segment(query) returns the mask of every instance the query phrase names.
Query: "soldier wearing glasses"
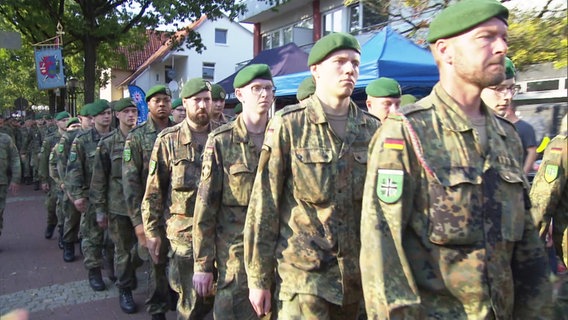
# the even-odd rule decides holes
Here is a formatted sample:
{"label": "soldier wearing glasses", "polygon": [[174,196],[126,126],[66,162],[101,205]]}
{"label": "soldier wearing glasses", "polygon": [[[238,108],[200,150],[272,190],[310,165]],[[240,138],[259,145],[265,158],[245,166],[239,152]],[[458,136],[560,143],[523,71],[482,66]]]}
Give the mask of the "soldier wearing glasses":
{"label": "soldier wearing glasses", "polygon": [[518,118],[515,108],[512,101],[519,88],[515,84],[515,68],[512,61],[506,57],[505,68],[505,80],[498,85],[485,88],[481,94],[482,100],[500,116],[504,117],[513,123],[520,137],[523,148],[523,169],[526,175],[529,173],[537,156],[536,150],[537,144],[534,129],[530,124]]}
{"label": "soldier wearing glasses", "polygon": [[274,100],[274,88],[269,67],[265,64],[253,64],[240,70],[234,80],[235,94],[243,106],[243,111],[235,120],[213,131],[210,135],[204,153],[201,179],[194,214],[194,235],[193,240],[195,255],[195,271],[193,283],[198,295],[205,296],[212,294],[215,264],[218,270],[217,291],[215,299],[214,314],[215,319],[258,319],[248,299],[248,289],[243,257],[243,232],[247,210],[268,120],[268,112]]}

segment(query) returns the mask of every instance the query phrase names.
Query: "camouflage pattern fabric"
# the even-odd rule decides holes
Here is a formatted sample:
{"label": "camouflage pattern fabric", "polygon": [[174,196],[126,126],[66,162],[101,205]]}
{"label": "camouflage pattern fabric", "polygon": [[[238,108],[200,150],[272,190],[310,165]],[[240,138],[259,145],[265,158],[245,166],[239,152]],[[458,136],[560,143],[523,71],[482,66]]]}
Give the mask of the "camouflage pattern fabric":
{"label": "camouflage pattern fabric", "polygon": [[[540,230],[541,238],[548,230],[549,223],[553,220],[553,239],[557,254],[563,259],[564,264],[568,266],[568,189],[567,185],[568,179],[568,138],[564,132],[551,140],[546,149],[539,169],[533,181],[530,193],[530,196],[533,206],[531,210],[535,224]],[[557,293],[555,305],[555,319],[564,319],[568,314],[568,282],[564,279]]]}
{"label": "camouflage pattern fabric", "polygon": [[[103,136],[94,128],[91,129],[77,135],[72,144],[69,155],[65,180],[66,191],[68,191],[71,198],[75,200],[83,198],[89,199],[89,194],[90,184],[93,173],[96,149],[99,142]],[[87,208],[80,222],[80,231],[82,239],[81,243],[84,257],[84,264],[87,269],[98,268],[102,266],[103,260],[102,252],[104,245],[104,230],[97,225],[95,206],[89,202]]]}
{"label": "camouflage pattern fabric", "polygon": [[96,216],[106,217],[108,224],[108,234],[115,245],[114,262],[115,274],[117,278],[116,284],[118,288],[131,288],[133,283],[134,271],[132,264],[131,250],[136,242],[133,226],[127,211],[122,189],[122,162],[125,138],[119,129],[115,129],[107,136],[101,139],[95,152],[93,173],[89,193],[89,200],[95,208]]}
{"label": "camouflage pattern fabric", "polygon": [[[259,153],[248,135],[246,126],[240,114],[236,120],[213,131],[209,136],[203,157],[202,174],[194,214],[194,228],[193,241],[196,272],[214,272],[214,265],[218,268],[217,290],[214,314],[216,318],[231,319],[257,319],[256,315],[248,299],[248,289],[244,264],[243,232],[247,210],[259,159]],[[241,280],[235,285],[231,285],[237,278]]]}
{"label": "camouflage pattern fabric", "polygon": [[339,139],[330,127],[318,98],[313,96],[299,104],[286,107],[275,115],[268,127],[248,208],[244,234],[244,256],[249,288],[270,289],[275,277],[275,270],[281,279],[279,300],[289,300],[296,294],[311,294],[337,305],[357,304],[362,298],[359,264],[360,240],[359,236],[361,203],[366,170],[368,143],[379,125],[378,120],[362,111],[352,101],[349,107],[344,140]]}
{"label": "camouflage pattern fabric", "polygon": [[[141,204],[145,191],[148,173],[148,167],[152,150],[159,131],[150,116],[147,121],[132,129],[126,138],[123,156],[122,175],[124,197],[126,202],[127,211],[135,228],[138,225],[142,224]],[[158,264],[151,263],[149,282],[148,296],[145,302],[146,306],[146,310],[149,314],[164,313],[169,310],[169,292],[170,290],[166,273],[167,261],[167,253],[169,249],[169,244],[165,235],[165,227],[162,226],[158,233],[161,239],[162,245],[160,249],[160,256],[163,260]],[[169,121],[169,126],[173,126],[173,122]]]}
{"label": "camouflage pattern fabric", "polygon": [[[57,208],[57,193],[60,189],[58,184],[51,178],[49,173],[50,163],[51,163],[55,169],[56,162],[54,158],[56,154],[52,154],[53,149],[60,139],[61,135],[58,130],[46,137],[42,144],[39,152],[37,170],[38,178],[41,183],[45,183],[49,185],[49,189],[46,196],[45,204],[47,211],[47,225],[53,225],[58,224],[62,227],[63,223],[62,215],[58,215]],[[34,174],[34,180],[36,177]]]}
{"label": "camouflage pattern fabric", "polygon": [[3,215],[5,208],[7,193],[9,184],[12,183],[19,184],[21,177],[21,167],[19,153],[11,137],[4,133],[0,133],[0,236],[3,228]]}
{"label": "camouflage pattern fabric", "polygon": [[[158,237],[161,227],[161,222],[166,216],[166,212],[170,214],[166,221],[167,227],[166,233],[171,246],[170,272],[169,277],[171,286],[179,295],[177,307],[178,319],[190,319],[179,315],[192,315],[199,312],[202,308],[192,284],[193,268],[192,236],[193,222],[193,214],[197,189],[199,182],[201,169],[203,146],[198,144],[192,136],[187,119],[177,125],[164,129],[158,136],[150,160],[146,189],[142,203],[142,216],[144,228],[147,237]],[[178,270],[183,273],[179,274],[171,270]]]}
{"label": "camouflage pattern fabric", "polygon": [[401,114],[392,114],[371,140],[361,223],[361,268],[367,315],[371,318],[496,319],[528,319],[547,318],[550,307],[552,289],[549,280],[546,254],[530,216],[528,196],[528,183],[523,173],[521,163],[522,147],[513,125],[507,121],[496,116],[482,103],[481,108],[485,118],[489,147],[486,151],[481,148],[478,137],[464,113],[438,83],[430,95],[417,104],[404,107]]}
{"label": "camouflage pattern fabric", "polygon": [[320,320],[324,319],[331,320],[337,320],[358,319],[357,314],[359,307],[359,303],[354,303],[342,306],[335,305],[317,296],[308,294],[296,294],[289,300],[281,302],[282,304],[278,319],[283,320]]}

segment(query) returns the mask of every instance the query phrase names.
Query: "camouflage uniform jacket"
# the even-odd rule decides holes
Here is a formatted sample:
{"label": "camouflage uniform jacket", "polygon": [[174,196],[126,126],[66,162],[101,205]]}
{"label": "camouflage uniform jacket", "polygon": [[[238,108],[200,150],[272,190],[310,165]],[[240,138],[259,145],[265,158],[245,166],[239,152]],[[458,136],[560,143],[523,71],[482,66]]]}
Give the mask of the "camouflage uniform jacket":
{"label": "camouflage uniform jacket", "polygon": [[122,185],[122,162],[125,138],[119,129],[115,129],[107,136],[101,139],[97,147],[94,159],[94,165],[89,194],[89,200],[95,207],[97,215],[101,214],[107,216],[108,214],[128,216]]}
{"label": "camouflage uniform jacket", "polygon": [[[511,123],[496,116],[482,103],[481,110],[485,115],[488,143],[487,151],[482,150],[477,133],[453,99],[437,84],[430,95],[417,104],[402,109],[402,114],[391,115],[374,136],[369,148],[369,158],[361,222],[361,260],[362,280],[368,318],[459,319],[532,319],[540,317],[542,308],[550,302],[552,292],[548,277],[545,252],[528,210],[528,182],[524,176],[520,159],[522,148],[514,127]],[[406,126],[406,117],[413,130]]]}
{"label": "camouflage uniform jacket", "polygon": [[289,106],[278,112],[268,126],[248,209],[244,234],[245,263],[250,288],[270,289],[274,277],[274,268],[277,261],[277,272],[282,280],[279,299],[286,300],[298,293],[315,295],[337,305],[355,303],[361,300],[362,295],[360,278],[359,257],[360,240],[359,236],[361,204],[367,159],[368,143],[379,125],[377,119],[358,108],[354,103],[350,101],[344,141],[335,135],[328,122],[318,98],[314,96],[296,105]]}
{"label": "camouflage uniform jacket", "polygon": [[[142,219],[140,206],[144,194],[148,172],[149,159],[156,139],[159,132],[150,116],[147,121],[134,128],[128,135],[126,139],[123,158],[122,172],[123,190],[127,209],[133,225],[136,226],[142,223]],[[175,124],[169,120],[169,126]]]}
{"label": "camouflage uniform jacket", "polygon": [[210,135],[203,155],[202,175],[194,211],[194,228],[193,241],[196,272],[213,272],[214,260],[219,273],[217,285],[221,288],[231,283],[235,275],[245,274],[244,263],[243,232],[247,209],[259,159],[259,154],[252,140],[249,139],[247,130],[242,117],[238,116],[236,120],[215,130]]}
{"label": "camouflage uniform jacket", "polygon": [[42,143],[39,158],[39,163],[38,172],[41,183],[48,183],[50,178],[49,171],[49,166],[50,160],[55,160],[49,157],[53,149],[61,138],[61,134],[57,130],[56,132],[49,134]]}
{"label": "camouflage uniform jacket", "polygon": [[19,134],[19,145],[17,141],[17,144],[21,155],[30,153],[30,143],[32,139],[32,128],[23,126],[18,128]]}
{"label": "camouflage uniform jacket", "polygon": [[159,231],[160,221],[165,218],[166,213],[171,214],[166,222],[167,226],[166,233],[173,250],[180,256],[192,257],[192,238],[193,216],[196,195],[201,173],[201,158],[204,147],[198,144],[192,136],[187,119],[172,127],[164,129],[158,136],[150,159],[148,179],[142,205],[142,215],[145,232],[147,237],[159,237]]}
{"label": "camouflage uniform jacket", "polygon": [[538,172],[534,179],[530,194],[531,202],[533,206],[531,210],[535,224],[540,228],[541,234],[546,231],[551,218],[554,218],[554,242],[562,242],[562,256],[568,265],[568,188],[567,184],[568,180],[568,137],[565,135],[557,135],[549,144],[546,149]]}
{"label": "camouflage uniform jacket", "polygon": [[11,183],[19,184],[21,177],[21,165],[20,160],[19,153],[15,144],[10,136],[4,133],[0,133],[0,185],[8,185]]}
{"label": "camouflage uniform jacket", "polygon": [[92,175],[96,150],[99,142],[103,136],[94,127],[84,132],[79,133],[72,143],[67,164],[67,169],[65,179],[66,190],[68,191],[70,196],[75,200],[89,197],[89,191]]}
{"label": "camouflage uniform jacket", "polygon": [[[54,147],[52,151],[54,155],[53,159],[50,159],[50,168],[49,170],[51,178],[55,180],[57,187],[65,183],[65,177],[67,169],[68,158],[70,151],[71,145],[73,141],[78,134],[82,132],[81,130],[74,130],[76,131],[67,132],[62,135],[58,143]],[[55,163],[52,161],[55,160]]]}

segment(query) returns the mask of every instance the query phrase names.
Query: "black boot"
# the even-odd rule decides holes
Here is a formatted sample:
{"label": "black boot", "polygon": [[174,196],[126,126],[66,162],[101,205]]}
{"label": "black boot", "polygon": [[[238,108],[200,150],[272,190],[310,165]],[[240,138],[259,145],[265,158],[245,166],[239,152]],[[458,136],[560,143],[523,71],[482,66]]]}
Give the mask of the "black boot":
{"label": "black boot", "polygon": [[132,293],[130,289],[119,289],[119,303],[121,308],[124,313],[130,314],[135,313],[137,310],[137,306],[134,301],[132,295]]}
{"label": "black boot", "polygon": [[159,313],[155,314],[152,314],[152,320],[166,320],[165,314],[163,313]]}
{"label": "black boot", "polygon": [[51,239],[53,235],[56,225],[50,224],[48,224],[44,235],[46,239]]}
{"label": "black boot", "polygon": [[89,283],[91,287],[94,291],[102,291],[106,289],[106,286],[102,278],[101,272],[101,268],[92,268],[94,269],[89,269],[88,280],[89,278]]}
{"label": "black boot", "polygon": [[34,187],[34,191],[36,191],[40,190],[40,183],[39,181],[35,181],[34,184],[35,184]]}
{"label": "black boot", "polygon": [[64,226],[60,225],[58,227],[58,232],[59,236],[58,241],[58,245],[59,249],[63,250],[64,246],[63,241],[63,227]]}
{"label": "black boot", "polygon": [[75,247],[74,243],[63,242],[63,260],[66,262],[73,262],[75,259]]}

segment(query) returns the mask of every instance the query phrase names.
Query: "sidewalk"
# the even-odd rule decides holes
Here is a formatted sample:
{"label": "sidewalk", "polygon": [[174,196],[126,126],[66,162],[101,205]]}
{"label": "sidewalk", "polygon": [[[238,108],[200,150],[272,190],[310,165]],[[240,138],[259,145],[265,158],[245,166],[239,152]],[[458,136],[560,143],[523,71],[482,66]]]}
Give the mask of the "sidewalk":
{"label": "sidewalk", "polygon": [[[0,315],[16,308],[23,308],[30,311],[30,320],[70,320],[131,319],[151,319],[144,309],[144,302],[146,294],[148,271],[149,266],[145,265],[138,269],[138,289],[133,292],[134,299],[139,308],[138,314],[128,315],[121,311],[118,302],[118,289],[105,277],[107,291],[95,292],[89,286],[87,280],[87,272],[82,263],[82,257],[71,263],[65,263],[62,259],[62,252],[57,245],[57,234],[50,240],[43,238],[46,225],[46,212],[44,206],[45,194],[41,191],[34,191],[32,186],[22,185],[18,194],[14,196],[9,194],[4,215],[4,229],[0,238]],[[175,312],[168,312],[167,319],[175,319]]]}

